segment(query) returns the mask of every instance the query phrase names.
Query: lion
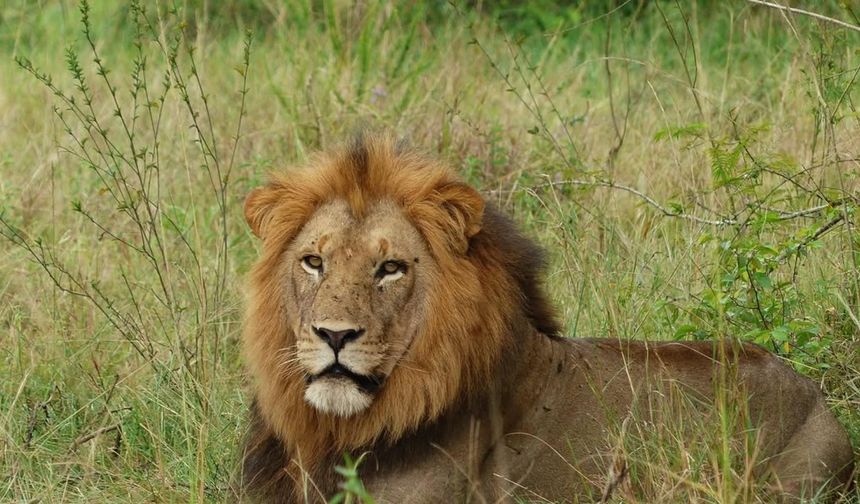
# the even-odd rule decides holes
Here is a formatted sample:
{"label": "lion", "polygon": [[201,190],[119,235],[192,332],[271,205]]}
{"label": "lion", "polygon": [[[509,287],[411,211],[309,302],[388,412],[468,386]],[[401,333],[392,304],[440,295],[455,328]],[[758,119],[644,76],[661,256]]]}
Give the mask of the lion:
{"label": "lion", "polygon": [[323,502],[338,491],[337,467],[347,454],[362,458],[358,474],[376,502],[485,502],[533,500],[563,502],[594,498],[608,481],[613,427],[637,410],[657,419],[673,415],[654,398],[675,387],[698,398],[702,415],[719,407],[721,389],[738,393],[744,427],[756,431],[757,470],[783,495],[797,497],[840,488],[851,477],[853,454],[845,431],[827,408],[819,387],[758,346],[731,342],[663,342],[566,339],[543,286],[544,253],[448,167],[386,136],[367,136],[316,157],[304,167],[280,174],[250,193],[243,208],[249,228],[261,241],[261,255],[250,271],[249,305],[243,339],[244,356],[254,384],[250,431],[242,454],[242,497],[257,502]]}

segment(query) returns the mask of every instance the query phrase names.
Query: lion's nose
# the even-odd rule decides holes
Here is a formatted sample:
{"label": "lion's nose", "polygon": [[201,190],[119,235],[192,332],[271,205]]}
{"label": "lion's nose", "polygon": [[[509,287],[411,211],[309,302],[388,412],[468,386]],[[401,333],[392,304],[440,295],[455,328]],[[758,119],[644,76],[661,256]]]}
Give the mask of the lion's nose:
{"label": "lion's nose", "polygon": [[342,330],[333,330],[328,328],[312,326],[314,333],[329,345],[333,349],[335,353],[339,352],[347,342],[352,341],[360,337],[365,332],[364,329],[351,328]]}

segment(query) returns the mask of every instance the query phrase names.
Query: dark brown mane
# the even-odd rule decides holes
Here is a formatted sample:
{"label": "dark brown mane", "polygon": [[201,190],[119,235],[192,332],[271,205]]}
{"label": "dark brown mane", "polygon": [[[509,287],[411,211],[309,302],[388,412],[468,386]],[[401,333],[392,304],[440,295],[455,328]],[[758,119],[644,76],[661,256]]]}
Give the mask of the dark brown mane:
{"label": "dark brown mane", "polygon": [[555,337],[562,335],[562,327],[546,294],[544,286],[544,279],[546,264],[546,253],[541,247],[521,233],[511,219],[491,205],[485,206],[482,231],[472,239],[474,247],[494,250],[502,256],[505,270],[515,279],[524,312],[536,330],[548,336]]}

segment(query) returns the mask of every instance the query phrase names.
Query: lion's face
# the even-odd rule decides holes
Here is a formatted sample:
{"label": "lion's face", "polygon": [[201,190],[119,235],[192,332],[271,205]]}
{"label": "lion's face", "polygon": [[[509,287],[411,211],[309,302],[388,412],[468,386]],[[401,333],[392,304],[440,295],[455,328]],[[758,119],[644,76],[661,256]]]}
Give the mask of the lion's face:
{"label": "lion's face", "polygon": [[368,408],[392,371],[408,349],[421,323],[423,301],[427,276],[435,264],[420,234],[394,203],[383,201],[374,205],[360,221],[355,219],[345,201],[337,200],[320,206],[285,251],[282,260],[286,278],[283,284],[284,303],[288,312],[296,314],[292,328],[296,338],[295,351],[286,351],[284,365],[289,373],[301,373],[306,381],[305,400],[320,412],[349,417]]}

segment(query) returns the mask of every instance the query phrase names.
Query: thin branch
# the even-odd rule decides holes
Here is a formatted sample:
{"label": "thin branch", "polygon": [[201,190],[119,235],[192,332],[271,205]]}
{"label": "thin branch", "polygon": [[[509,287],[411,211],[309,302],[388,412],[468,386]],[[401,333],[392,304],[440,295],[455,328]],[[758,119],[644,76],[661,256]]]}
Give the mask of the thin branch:
{"label": "thin branch", "polygon": [[88,434],[84,435],[80,437],[75,440],[72,446],[73,451],[77,449],[81,445],[101,435],[119,429],[119,424],[114,425],[108,426],[100,428]]}
{"label": "thin branch", "polygon": [[[635,188],[611,181],[601,180],[569,179],[571,180],[552,181],[517,190],[528,190],[532,191],[537,189],[570,185],[588,187],[605,187],[624,191],[636,196],[666,216],[679,218],[698,223],[716,226],[732,226],[742,224],[746,222],[735,218],[708,219],[674,210],[663,205],[650,196]],[[857,198],[847,197],[835,201],[795,211],[787,211],[767,209],[778,213],[777,221],[785,221],[817,214],[829,208],[834,208],[842,206],[848,203],[857,203]],[[492,191],[497,193],[507,191]]]}
{"label": "thin branch", "polygon": [[812,12],[797,8],[781,5],[776,3],[759,0],[746,0],[750,3],[764,6],[810,17],[823,21],[835,24],[854,31],[860,32],[860,26],[855,25],[833,18]]}
{"label": "thin branch", "polygon": [[592,187],[604,187],[618,189],[635,195],[666,216],[681,218],[694,222],[716,226],[728,226],[740,224],[737,219],[707,219],[681,212],[675,211],[662,205],[654,199],[646,194],[632,187],[616,183],[611,181],[595,180],[586,180],[573,179],[550,182],[533,186],[529,189],[536,189],[569,185]]}
{"label": "thin branch", "polygon": [[793,253],[799,251],[820,238],[845,220],[845,213],[841,213],[817,229],[815,233],[805,239],[796,246],[786,250],[783,252],[776,258],[777,262],[780,262]]}

